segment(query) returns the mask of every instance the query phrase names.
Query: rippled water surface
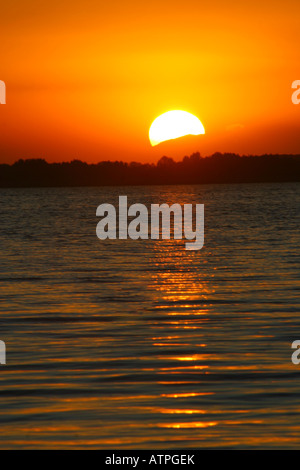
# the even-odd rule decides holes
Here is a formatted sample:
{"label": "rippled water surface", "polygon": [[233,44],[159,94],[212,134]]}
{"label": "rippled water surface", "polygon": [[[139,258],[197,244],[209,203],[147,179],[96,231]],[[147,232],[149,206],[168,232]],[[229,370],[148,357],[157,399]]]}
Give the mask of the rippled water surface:
{"label": "rippled water surface", "polygon": [[[97,448],[101,449],[202,448],[298,448],[300,443],[300,367],[291,363],[291,343],[300,337],[299,258],[300,184],[179,186],[122,188],[0,189],[0,337],[7,345],[7,366],[0,366],[0,447],[5,448]],[[96,207],[103,202],[118,205],[118,195],[128,195],[129,204],[142,203],[150,207],[150,203],[205,203],[205,245],[201,251],[186,251],[181,240],[133,240],[99,241],[96,236]]]}

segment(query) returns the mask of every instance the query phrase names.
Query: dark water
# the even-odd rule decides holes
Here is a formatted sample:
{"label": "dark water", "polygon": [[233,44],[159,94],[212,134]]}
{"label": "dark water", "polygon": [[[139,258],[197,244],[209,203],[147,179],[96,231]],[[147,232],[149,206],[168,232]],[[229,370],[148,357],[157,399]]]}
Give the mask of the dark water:
{"label": "dark water", "polygon": [[[298,448],[300,443],[300,367],[291,363],[291,343],[300,337],[299,275],[300,271],[300,184],[268,184],[264,185],[222,185],[124,188],[10,189],[0,191],[0,338],[7,344],[7,366],[0,366],[0,447],[5,448],[101,448],[111,449],[164,448]],[[105,202],[117,205],[118,195],[128,195],[128,203],[205,203],[205,245],[201,251],[185,251],[183,241],[125,240],[101,241],[96,238],[96,207]]]}

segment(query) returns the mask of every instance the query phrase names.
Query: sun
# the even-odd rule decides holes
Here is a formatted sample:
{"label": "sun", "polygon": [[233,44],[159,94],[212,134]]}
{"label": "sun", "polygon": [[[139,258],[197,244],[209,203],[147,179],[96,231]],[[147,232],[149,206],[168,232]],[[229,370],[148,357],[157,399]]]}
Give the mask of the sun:
{"label": "sun", "polygon": [[195,116],[189,112],[178,110],[173,110],[165,113],[156,118],[151,125],[149,131],[149,139],[152,146],[158,145],[161,142],[181,137],[187,135],[196,135],[205,134],[205,130],[200,120]]}

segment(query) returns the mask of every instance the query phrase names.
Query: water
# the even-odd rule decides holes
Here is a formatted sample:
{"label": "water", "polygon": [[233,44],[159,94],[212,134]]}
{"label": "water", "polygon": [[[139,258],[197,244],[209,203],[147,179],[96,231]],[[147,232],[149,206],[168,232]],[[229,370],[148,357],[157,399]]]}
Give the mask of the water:
{"label": "water", "polygon": [[[0,366],[0,448],[96,448],[100,449],[245,448],[298,448],[300,443],[300,367],[291,363],[291,343],[300,337],[299,298],[300,184],[179,186],[120,188],[0,189],[0,337],[7,345],[7,366]],[[105,202],[117,205],[119,195],[127,195],[129,203],[205,203],[205,245],[201,251],[186,251],[182,240],[99,241],[96,236],[96,207]]]}

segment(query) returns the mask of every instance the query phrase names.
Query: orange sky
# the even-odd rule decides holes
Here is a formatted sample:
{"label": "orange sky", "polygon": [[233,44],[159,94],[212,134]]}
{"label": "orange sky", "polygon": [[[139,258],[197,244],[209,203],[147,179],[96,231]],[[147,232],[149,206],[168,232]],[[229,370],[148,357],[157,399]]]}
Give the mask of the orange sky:
{"label": "orange sky", "polygon": [[[1,60],[0,79],[7,83],[7,105],[0,105],[0,162],[12,162],[20,158],[44,158],[49,161],[65,161],[77,158],[90,162],[106,159],[116,159],[130,161],[156,161],[163,153],[176,159],[194,151],[207,155],[217,152],[261,153],[300,153],[300,105],[291,104],[292,82],[300,77],[300,0],[247,0],[242,2],[235,0],[155,0],[147,3],[140,0],[88,0],[81,2],[74,0],[11,0],[1,5],[0,28]],[[181,109],[195,114],[202,121],[207,134],[182,143],[162,144],[152,148],[148,139],[148,130],[153,120],[162,113],[174,109]]]}

